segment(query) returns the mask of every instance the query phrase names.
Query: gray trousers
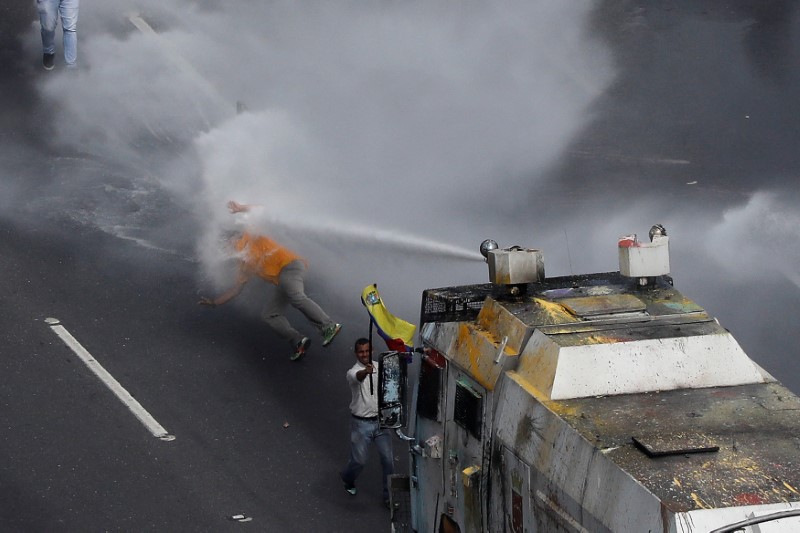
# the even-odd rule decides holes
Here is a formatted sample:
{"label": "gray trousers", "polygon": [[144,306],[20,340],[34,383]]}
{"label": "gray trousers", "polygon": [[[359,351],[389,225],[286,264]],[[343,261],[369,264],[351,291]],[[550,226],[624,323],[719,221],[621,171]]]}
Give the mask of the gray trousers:
{"label": "gray trousers", "polygon": [[274,298],[267,302],[262,312],[262,318],[270,327],[294,346],[298,344],[304,336],[294,328],[283,314],[288,303],[301,312],[320,332],[326,327],[331,326],[333,322],[320,306],[306,295],[304,289],[304,277],[307,269],[301,260],[295,260],[284,267],[280,272]]}

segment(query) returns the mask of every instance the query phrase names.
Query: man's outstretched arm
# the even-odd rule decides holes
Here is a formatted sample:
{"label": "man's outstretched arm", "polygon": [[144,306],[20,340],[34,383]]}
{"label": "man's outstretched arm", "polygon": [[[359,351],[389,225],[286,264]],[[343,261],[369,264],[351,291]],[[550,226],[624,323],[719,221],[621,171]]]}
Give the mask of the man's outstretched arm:
{"label": "man's outstretched arm", "polygon": [[213,307],[224,304],[239,295],[242,291],[249,278],[248,276],[241,274],[238,277],[236,284],[226,291],[218,296],[214,298],[201,297],[198,303],[200,305],[205,305]]}
{"label": "man's outstretched arm", "polygon": [[249,212],[252,208],[256,207],[260,207],[259,204],[241,204],[232,200],[227,203],[228,210],[232,214]]}

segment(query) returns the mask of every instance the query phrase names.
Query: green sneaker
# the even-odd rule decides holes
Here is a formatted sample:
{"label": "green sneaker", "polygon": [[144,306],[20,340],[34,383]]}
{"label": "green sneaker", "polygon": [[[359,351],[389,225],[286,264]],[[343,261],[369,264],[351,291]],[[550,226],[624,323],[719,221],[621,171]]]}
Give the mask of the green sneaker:
{"label": "green sneaker", "polygon": [[354,496],[357,494],[357,490],[354,484],[352,483],[347,482],[344,478],[340,472],[340,479],[342,479],[344,486],[345,491],[352,496]]}
{"label": "green sneaker", "polygon": [[302,339],[296,344],[295,352],[291,355],[290,360],[297,361],[301,359],[304,355],[310,345],[310,340],[307,336]]}
{"label": "green sneaker", "polygon": [[325,346],[329,345],[340,331],[342,327],[341,324],[335,323],[323,329],[322,333],[323,339],[322,345]]}

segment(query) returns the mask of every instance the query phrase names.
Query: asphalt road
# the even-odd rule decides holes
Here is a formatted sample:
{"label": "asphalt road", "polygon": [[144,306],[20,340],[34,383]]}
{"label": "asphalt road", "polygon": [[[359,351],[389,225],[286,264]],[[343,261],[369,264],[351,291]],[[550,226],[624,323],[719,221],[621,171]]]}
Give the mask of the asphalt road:
{"label": "asphalt road", "polygon": [[[192,140],[167,136],[156,129],[136,140],[138,159],[123,151],[97,148],[108,137],[92,137],[93,145],[52,143],[59,98],[41,88],[51,76],[70,76],[61,70],[46,74],[40,67],[35,8],[29,2],[0,6],[0,163],[0,457],[0,531],[388,531],[387,511],[382,507],[377,457],[366,467],[355,499],[344,492],[336,474],[348,456],[348,393],[344,381],[353,339],[364,333],[362,314],[341,311],[346,330],[329,349],[315,348],[302,363],[290,363],[286,346],[265,328],[248,305],[206,310],[196,305],[199,294],[210,290],[193,251],[201,214],[181,191],[162,186],[151,178],[166,153]],[[548,275],[595,265],[594,248],[579,260],[580,229],[615,221],[614,236],[664,221],[671,232],[676,286],[720,318],[753,357],[795,391],[800,391],[798,253],[796,233],[800,129],[797,60],[800,49],[798,15],[793,2],[730,1],[726,2],[597,2],[592,11],[591,30],[613,53],[619,72],[592,106],[592,119],[575,135],[556,164],[526,193],[504,198],[502,185],[482,196],[498,213],[492,223],[499,227],[532,227],[558,241],[570,230],[571,256],[556,254]],[[157,439],[105,388],[45,322],[55,317],[175,439]],[[83,1],[81,40],[102,29],[123,43],[137,32],[125,16],[99,17],[102,5]],[[151,5],[146,19],[157,31],[176,22]],[[778,198],[759,212],[750,199],[763,190]],[[243,297],[245,304],[259,300],[261,287],[252,287]],[[727,252],[728,271],[706,257]],[[396,440],[399,470],[405,466],[405,446]],[[731,237],[727,249],[709,245],[722,234]],[[412,309],[425,285],[408,289]],[[91,68],[98,73],[104,65],[93,55]],[[229,519],[238,513],[253,518],[245,523]],[[214,2],[198,2],[198,8],[215,10]],[[476,243],[486,236],[476,222]],[[428,279],[412,272],[416,284]],[[449,218],[436,226],[461,223]]]}
{"label": "asphalt road", "polygon": [[[383,506],[377,455],[359,480],[360,493],[354,498],[344,491],[337,475],[349,454],[349,394],[343,377],[352,360],[350,343],[355,334],[346,331],[324,352],[319,346],[301,363],[289,362],[289,348],[271,334],[256,317],[234,306],[214,310],[197,306],[200,290],[212,291],[198,279],[197,264],[183,255],[145,247],[80,222],[82,209],[96,213],[118,198],[97,193],[88,185],[72,198],[58,192],[61,180],[97,178],[114,164],[48,144],[49,108],[34,89],[42,74],[38,57],[23,54],[35,16],[34,4],[22,3],[0,7],[2,69],[0,91],[3,104],[0,158],[3,162],[0,207],[0,367],[0,530],[11,531],[388,531],[388,512]],[[64,327],[175,439],[168,442],[154,437],[52,330],[45,319],[58,318]],[[166,205],[170,226],[191,228],[192,216],[176,206]],[[398,469],[404,464],[404,449],[397,443]],[[245,298],[258,299],[260,287],[253,287]],[[55,212],[46,207],[63,202],[69,207]],[[252,519],[244,523],[229,519],[238,513]],[[190,254],[191,235],[180,242]],[[141,206],[131,204],[122,208],[137,212]],[[148,213],[150,226],[162,224]],[[124,175],[115,182],[127,188]]]}
{"label": "asphalt road", "polygon": [[[119,249],[101,234],[79,236],[97,241],[78,257],[70,244],[76,235],[47,235],[3,228],[2,259],[4,273],[2,313],[3,332],[2,441],[3,457],[1,522],[5,531],[155,530],[240,531],[377,530],[387,525],[375,469],[366,471],[358,498],[348,497],[335,475],[346,457],[347,392],[342,386],[341,365],[346,359],[343,343],[298,363],[290,363],[283,347],[251,318],[201,309],[194,304],[195,287],[190,265],[153,253],[153,270],[131,268],[128,256],[110,253],[105,245]],[[98,381],[44,321],[54,316],[142,405],[176,440],[165,442],[155,437]],[[241,513],[253,518],[251,523],[230,522],[226,517]]]}

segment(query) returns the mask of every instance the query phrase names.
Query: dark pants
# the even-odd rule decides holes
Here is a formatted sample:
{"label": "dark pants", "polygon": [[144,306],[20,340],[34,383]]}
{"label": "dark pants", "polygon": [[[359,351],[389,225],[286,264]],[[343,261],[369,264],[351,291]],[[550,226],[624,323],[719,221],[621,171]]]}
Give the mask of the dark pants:
{"label": "dark pants", "polygon": [[285,266],[280,272],[275,296],[266,304],[262,313],[262,317],[270,327],[294,346],[301,341],[304,336],[290,324],[284,313],[288,303],[301,312],[320,332],[326,327],[330,326],[333,322],[320,306],[306,295],[304,289],[304,277],[307,269],[302,261],[296,260]]}

